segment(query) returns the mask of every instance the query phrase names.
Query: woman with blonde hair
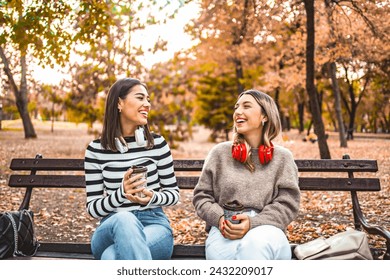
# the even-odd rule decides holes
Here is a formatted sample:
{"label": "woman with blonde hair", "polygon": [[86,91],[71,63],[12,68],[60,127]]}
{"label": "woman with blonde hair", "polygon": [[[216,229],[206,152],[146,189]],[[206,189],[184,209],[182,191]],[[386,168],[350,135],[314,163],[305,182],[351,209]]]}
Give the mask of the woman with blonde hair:
{"label": "woman with blonde hair", "polygon": [[[193,202],[198,216],[205,220],[209,232],[206,242],[206,259],[271,259],[275,260],[284,259],[291,259],[291,249],[285,232],[286,228],[297,215],[300,203],[300,193],[298,185],[298,171],[291,152],[282,146],[275,145],[271,142],[281,133],[281,126],[279,114],[274,100],[268,95],[262,92],[251,89],[240,94],[235,105],[233,117],[234,122],[233,141],[224,142],[216,145],[208,154],[198,183],[195,188]],[[225,219],[223,206],[233,202],[241,204],[243,208],[242,214],[233,215],[232,221]]]}

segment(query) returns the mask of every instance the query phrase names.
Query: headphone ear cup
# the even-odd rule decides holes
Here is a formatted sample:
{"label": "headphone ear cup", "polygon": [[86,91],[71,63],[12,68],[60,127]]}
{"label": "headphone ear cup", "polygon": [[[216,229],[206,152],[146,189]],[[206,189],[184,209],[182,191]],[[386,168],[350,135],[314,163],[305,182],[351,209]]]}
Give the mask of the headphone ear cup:
{"label": "headphone ear cup", "polygon": [[144,136],[144,128],[141,126],[135,130],[135,136],[136,142],[138,146],[145,146],[146,142]]}
{"label": "headphone ear cup", "polygon": [[128,146],[126,142],[123,138],[122,139],[121,137],[122,141],[117,137],[115,137],[115,145],[117,150],[121,153],[125,153],[129,150]]}
{"label": "headphone ear cup", "polygon": [[260,162],[263,165],[267,164],[272,160],[274,148],[272,144],[271,145],[270,147],[266,147],[265,145],[261,145],[259,148],[258,154]]}
{"label": "headphone ear cup", "polygon": [[242,163],[244,163],[246,160],[247,154],[246,147],[244,143],[240,143],[242,144],[234,144],[232,147],[232,157],[236,160],[237,160]]}

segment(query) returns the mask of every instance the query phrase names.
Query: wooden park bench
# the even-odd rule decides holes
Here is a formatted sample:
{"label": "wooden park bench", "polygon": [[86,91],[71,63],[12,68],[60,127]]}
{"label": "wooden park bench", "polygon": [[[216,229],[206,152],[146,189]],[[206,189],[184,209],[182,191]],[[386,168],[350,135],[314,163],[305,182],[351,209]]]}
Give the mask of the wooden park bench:
{"label": "wooden park bench", "polygon": [[[299,186],[302,191],[345,191],[350,192],[353,209],[354,226],[358,230],[363,230],[369,234],[378,235],[385,239],[387,248],[371,248],[374,258],[390,259],[390,232],[378,226],[373,226],[368,224],[362,212],[357,195],[358,192],[376,192],[381,191],[380,180],[376,178],[354,178],[355,172],[376,172],[378,168],[376,160],[351,160],[347,154],[340,160],[307,160],[303,159],[295,160],[301,175],[299,178]],[[9,186],[16,188],[26,188],[25,195],[19,209],[28,209],[32,194],[34,188],[85,188],[84,167],[84,159],[54,158],[44,158],[38,154],[35,158],[13,158],[9,168],[20,173],[14,172],[9,179]],[[51,242],[41,242],[36,257],[82,259],[93,259],[89,243]],[[204,162],[203,160],[174,160],[174,166],[180,189],[193,189],[196,184]],[[181,245],[177,244],[174,248],[172,259],[205,259],[205,245]],[[336,172],[346,174],[344,178],[327,176],[319,177],[304,177],[302,174],[311,172]],[[75,171],[79,171],[79,175],[74,175]],[[291,244],[293,250],[295,245]],[[74,174],[66,174],[66,172]]]}

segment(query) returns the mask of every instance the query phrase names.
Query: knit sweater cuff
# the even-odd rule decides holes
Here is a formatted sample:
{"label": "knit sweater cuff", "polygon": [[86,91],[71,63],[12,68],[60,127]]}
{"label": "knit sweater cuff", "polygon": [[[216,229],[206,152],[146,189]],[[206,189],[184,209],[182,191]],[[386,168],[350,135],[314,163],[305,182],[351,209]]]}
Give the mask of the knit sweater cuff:
{"label": "knit sweater cuff", "polygon": [[123,203],[127,200],[127,197],[125,196],[124,185],[123,187],[124,181],[124,179],[122,179],[121,185],[119,189],[117,190],[118,196],[118,202]]}
{"label": "knit sweater cuff", "polygon": [[209,214],[209,222],[211,226],[214,226],[219,227],[219,222],[220,218],[224,213],[222,208],[216,202],[211,208]]}

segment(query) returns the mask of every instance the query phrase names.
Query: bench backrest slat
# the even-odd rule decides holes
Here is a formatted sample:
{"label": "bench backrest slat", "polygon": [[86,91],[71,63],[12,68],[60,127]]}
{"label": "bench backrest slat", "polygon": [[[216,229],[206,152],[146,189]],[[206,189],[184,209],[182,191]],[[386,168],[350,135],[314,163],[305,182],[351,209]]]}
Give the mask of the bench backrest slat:
{"label": "bench backrest slat", "polygon": [[[301,177],[299,179],[300,190],[315,190],[338,191],[350,191],[354,190],[359,191],[380,191],[380,180],[375,178],[333,178]],[[81,175],[11,175],[9,182],[9,187],[35,187],[58,188],[85,188],[85,177]],[[177,176],[177,179],[180,189],[194,189],[199,177],[195,176]]]}
{"label": "bench backrest slat", "polygon": [[323,159],[319,160],[295,160],[299,171],[302,172],[344,172],[348,171],[353,172],[374,172],[378,171],[377,161],[373,160],[338,160]]}
{"label": "bench backrest slat", "polygon": [[[300,172],[344,172],[348,171],[353,172],[374,172],[378,171],[377,161],[373,160],[327,160],[329,159],[311,160],[297,159],[295,161]],[[54,170],[80,171],[84,171],[84,159],[68,159],[66,158],[60,159],[42,158],[44,159],[22,158],[12,159],[10,166],[10,170],[17,170],[56,171]],[[174,160],[174,165],[175,171],[201,171],[205,160],[196,160]]]}

